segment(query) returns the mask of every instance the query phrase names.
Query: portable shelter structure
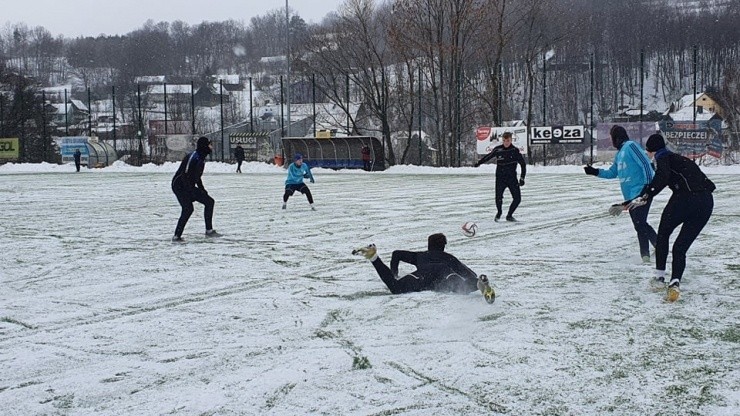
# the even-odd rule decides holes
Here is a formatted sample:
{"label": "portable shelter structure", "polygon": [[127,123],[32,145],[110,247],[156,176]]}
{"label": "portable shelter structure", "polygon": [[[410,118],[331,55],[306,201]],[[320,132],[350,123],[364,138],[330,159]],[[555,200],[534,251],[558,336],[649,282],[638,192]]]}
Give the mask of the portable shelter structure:
{"label": "portable shelter structure", "polygon": [[366,146],[370,149],[371,165],[371,171],[385,170],[384,153],[383,145],[378,138],[367,136],[349,136],[345,137],[315,138],[311,137],[286,137],[282,138],[283,149],[287,160],[291,160],[295,153],[302,153],[304,162],[308,163],[312,168],[317,167],[335,169],[361,169],[365,166],[362,157],[362,148]]}
{"label": "portable shelter structure", "polygon": [[64,137],[58,139],[59,146],[62,158],[62,163],[74,163],[74,150],[80,150],[81,156],[81,165],[91,168],[103,167],[111,165],[117,158],[117,154],[115,150],[111,145],[104,141],[99,141],[96,137],[80,136],[75,136],[71,137]]}

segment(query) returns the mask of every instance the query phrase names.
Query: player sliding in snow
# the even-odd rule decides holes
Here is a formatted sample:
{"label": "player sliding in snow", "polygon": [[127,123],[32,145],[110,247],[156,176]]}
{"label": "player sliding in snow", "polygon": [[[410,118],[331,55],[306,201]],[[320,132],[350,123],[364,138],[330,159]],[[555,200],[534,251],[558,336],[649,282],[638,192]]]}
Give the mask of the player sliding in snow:
{"label": "player sliding in snow", "polygon": [[[430,290],[442,292],[469,293],[476,290],[480,290],[487,302],[492,303],[495,299],[495,293],[485,275],[478,276],[454,256],[444,251],[447,240],[444,234],[439,233],[428,236],[428,251],[417,252],[398,250],[392,252],[391,267],[386,266],[378,256],[375,244],[353,250],[352,255],[362,255],[372,262],[381,279],[393,294],[397,294]],[[416,266],[417,270],[398,279],[398,266],[401,261]]]}

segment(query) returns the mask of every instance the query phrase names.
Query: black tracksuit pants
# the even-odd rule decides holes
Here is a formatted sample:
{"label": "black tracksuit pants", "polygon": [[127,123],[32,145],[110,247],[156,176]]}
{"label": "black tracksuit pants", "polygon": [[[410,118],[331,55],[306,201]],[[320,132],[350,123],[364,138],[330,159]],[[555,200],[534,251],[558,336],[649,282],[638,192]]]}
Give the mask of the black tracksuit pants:
{"label": "black tracksuit pants", "polygon": [[372,263],[381,279],[386,285],[393,295],[403,293],[416,292],[428,289],[428,285],[425,281],[412,274],[409,274],[398,279],[394,277],[389,267],[383,263],[382,259],[378,258],[372,262]]}
{"label": "black tracksuit pants", "polygon": [[495,189],[495,200],[497,211],[497,216],[500,216],[502,212],[503,198],[504,190],[508,188],[512,196],[513,200],[508,210],[507,217],[511,217],[521,202],[521,192],[516,175],[498,174],[496,174]]}
{"label": "black tracksuit pants", "polygon": [[[463,279],[457,274],[448,271],[449,267],[443,264],[439,264],[435,265],[435,273],[431,276],[422,275],[418,270],[399,278],[395,277],[390,269],[380,258],[376,258],[372,263],[381,279],[386,285],[392,294],[397,294],[430,290],[442,292],[449,292],[466,294],[477,290],[477,279]],[[393,256],[398,258],[402,261],[406,262],[403,256],[403,251],[393,252]]]}
{"label": "black tracksuit pants", "polygon": [[182,208],[181,214],[176,227],[175,235],[181,237],[185,227],[190,217],[194,211],[193,202],[201,202],[204,206],[204,215],[206,230],[212,229],[212,221],[215,202],[206,192],[198,188],[189,189],[176,186],[173,186],[173,190]]}
{"label": "black tracksuit pants", "polygon": [[670,235],[679,225],[683,224],[672,248],[672,263],[671,278],[680,280],[685,269],[687,251],[707,223],[713,211],[714,202],[711,192],[685,193],[673,193],[662,213],[657,235],[656,254],[656,269],[665,271],[667,259]]}

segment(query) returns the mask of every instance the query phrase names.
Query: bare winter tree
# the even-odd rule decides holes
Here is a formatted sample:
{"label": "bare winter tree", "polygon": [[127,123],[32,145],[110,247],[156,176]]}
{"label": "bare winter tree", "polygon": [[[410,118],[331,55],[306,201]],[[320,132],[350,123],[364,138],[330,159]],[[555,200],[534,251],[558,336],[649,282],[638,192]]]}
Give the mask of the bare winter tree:
{"label": "bare winter tree", "polygon": [[[384,143],[386,160],[390,166],[396,164],[396,158],[390,141],[391,131],[391,92],[390,88],[392,79],[390,66],[393,62],[393,55],[386,38],[391,10],[376,7],[374,0],[347,0],[342,6],[338,15],[324,30],[316,32],[304,46],[307,53],[303,71],[307,74],[315,74],[317,79],[317,87],[334,103],[345,108],[350,115],[349,104],[346,99],[347,79],[361,96],[366,110],[370,117],[364,125],[366,129],[379,132]],[[358,120],[353,120],[356,127]]]}
{"label": "bare winter tree", "polygon": [[469,124],[468,115],[472,114],[471,108],[474,84],[466,80],[477,72],[475,62],[480,57],[477,53],[484,32],[488,2],[476,0],[398,0],[393,5],[394,22],[400,29],[395,31],[395,45],[399,50],[408,49],[402,54],[416,57],[424,68],[425,84],[428,88],[427,98],[429,110],[424,114],[429,117],[432,133],[436,140],[436,146],[440,152],[439,163],[450,166],[461,164],[461,155],[463,127]]}

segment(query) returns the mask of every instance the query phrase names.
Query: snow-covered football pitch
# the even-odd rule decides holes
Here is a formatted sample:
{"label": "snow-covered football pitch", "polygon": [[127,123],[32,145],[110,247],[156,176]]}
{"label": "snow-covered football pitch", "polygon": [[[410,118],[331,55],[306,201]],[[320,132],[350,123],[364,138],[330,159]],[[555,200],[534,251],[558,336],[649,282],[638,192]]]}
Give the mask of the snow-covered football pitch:
{"label": "snow-covered football pitch", "polygon": [[[680,301],[671,305],[647,286],[653,265],[642,264],[629,216],[609,217],[608,206],[621,200],[617,182],[585,176],[579,167],[530,167],[516,223],[494,222],[493,166],[455,169],[395,168],[383,173],[315,171],[316,184],[309,184],[319,209],[313,213],[300,193],[290,199],[287,210],[280,209],[285,171],[250,163],[239,176],[232,165],[209,163],[202,181],[216,201],[214,227],[226,236],[213,240],[203,237],[202,205],[198,205],[185,231],[186,244],[170,243],[180,209],[169,187],[175,163],[163,167],[117,168],[72,173],[73,168],[0,169],[0,250],[3,256],[0,281],[0,413],[10,415],[307,415],[477,415],[484,414],[537,415],[738,415],[740,407],[740,169],[705,170],[717,185],[714,216],[689,252]],[[448,235],[448,250],[473,269],[489,276],[499,296],[490,306],[479,293],[460,295],[429,292],[391,296],[367,261],[350,255],[352,248],[374,242],[382,259],[389,260],[393,249],[424,250],[427,235],[438,232]],[[667,189],[654,201],[648,221],[657,229],[660,213],[671,192]],[[459,229],[466,220],[478,223],[478,235],[467,239]]]}

